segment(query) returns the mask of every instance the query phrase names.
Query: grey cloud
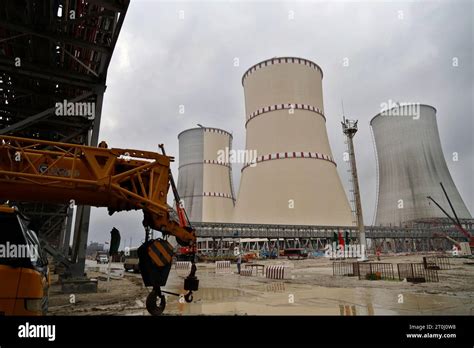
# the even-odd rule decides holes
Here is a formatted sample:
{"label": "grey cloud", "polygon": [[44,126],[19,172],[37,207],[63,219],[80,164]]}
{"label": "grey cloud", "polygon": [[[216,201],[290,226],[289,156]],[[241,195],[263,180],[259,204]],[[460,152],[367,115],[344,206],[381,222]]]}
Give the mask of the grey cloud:
{"label": "grey cloud", "polygon": [[[369,125],[369,120],[380,111],[380,104],[389,100],[410,101],[431,104],[437,108],[441,141],[451,173],[469,210],[474,214],[474,190],[471,176],[474,168],[473,123],[473,59],[472,2],[335,2],[183,2],[133,1],[130,6],[108,74],[108,84],[102,116],[101,138],[114,147],[137,148],[157,151],[157,144],[164,143],[169,154],[178,156],[177,133],[198,123],[228,130],[234,134],[234,148],[245,148],[244,101],[241,77],[247,68],[264,59],[275,56],[300,56],[315,61],[324,70],[323,91],[329,138],[343,184],[349,189],[347,164],[341,160],[345,147],[340,125],[342,98],[347,117],[359,119],[360,130],[355,141],[365,222],[371,224],[375,207],[376,173],[374,154]],[[140,213],[125,212],[108,217],[105,209],[94,209],[89,240],[108,241],[110,229],[114,226],[122,229],[123,238],[128,241],[130,236],[138,243],[143,237]],[[234,184],[238,186],[240,167],[234,166]],[[452,57],[459,57],[459,67],[452,67]],[[459,153],[459,162],[451,161],[453,151]],[[183,103],[186,113],[180,116],[178,108]],[[178,19],[179,10],[184,10],[185,20]],[[342,66],[344,57],[349,58],[349,67]],[[294,11],[294,20],[288,20],[289,11]],[[239,58],[240,66],[234,67],[234,58]],[[177,178],[177,162],[172,169]],[[398,19],[399,11],[403,11],[403,19]]]}

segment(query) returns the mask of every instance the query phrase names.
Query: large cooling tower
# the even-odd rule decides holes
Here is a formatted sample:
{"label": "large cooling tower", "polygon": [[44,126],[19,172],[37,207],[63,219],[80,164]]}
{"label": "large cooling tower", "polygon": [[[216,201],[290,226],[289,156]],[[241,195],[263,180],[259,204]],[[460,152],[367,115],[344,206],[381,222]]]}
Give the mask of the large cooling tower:
{"label": "large cooling tower", "polygon": [[451,211],[440,186],[442,182],[459,218],[467,218],[471,217],[450,175],[442,150],[437,125],[435,108],[427,105],[412,104],[410,105],[398,106],[377,115],[370,122],[374,134],[378,163],[378,198],[375,224],[385,226],[399,226],[411,220],[446,216],[433,203],[429,203],[427,196],[431,196],[448,211]]}
{"label": "large cooling tower", "polygon": [[230,222],[234,206],[234,197],[231,178],[231,168],[225,155],[230,151],[232,144],[232,135],[224,130],[213,128],[194,128],[183,131],[178,135],[179,143],[179,166],[178,191],[185,207],[190,220],[196,222]]}
{"label": "large cooling tower", "polygon": [[322,70],[318,65],[305,59],[285,57],[269,59],[253,66],[243,75],[242,82],[244,87],[246,114],[246,151],[257,151],[256,166],[245,165],[242,170],[238,199],[236,204],[234,222],[250,223],[304,225],[330,225],[349,226],[353,224],[351,210],[337,171],[330,147],[326,130],[322,91]]}

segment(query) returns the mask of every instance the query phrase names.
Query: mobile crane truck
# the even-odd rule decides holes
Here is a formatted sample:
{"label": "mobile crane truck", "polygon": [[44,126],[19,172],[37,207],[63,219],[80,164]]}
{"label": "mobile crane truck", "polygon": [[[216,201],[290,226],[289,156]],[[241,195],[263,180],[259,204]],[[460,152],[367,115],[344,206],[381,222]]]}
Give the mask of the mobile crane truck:
{"label": "mobile crane truck", "polygon": [[[150,239],[147,232],[144,244],[138,250],[139,264],[144,284],[152,289],[146,300],[146,307],[151,315],[161,315],[166,305],[164,293],[180,296],[160,289],[167,283],[173,255],[173,247],[167,240],[168,235],[174,236],[180,245],[192,248],[196,253],[196,235],[182,206],[170,169],[170,164],[175,158],[166,155],[163,145],[159,145],[163,154],[152,152],[128,149],[108,149],[104,143],[96,147],[6,136],[0,136],[0,201],[38,201],[47,203],[88,205],[99,207],[108,207],[109,216],[116,212],[132,210],[142,210],[144,215],[143,223],[145,230],[152,229],[162,232],[164,238]],[[198,291],[199,281],[196,276],[195,257],[191,257],[192,268],[184,283],[185,297],[186,302],[193,302],[193,291]],[[167,200],[168,189],[172,187],[179,221],[175,221],[171,216]],[[42,286],[45,280],[37,281],[33,279],[28,283],[17,283],[23,287]],[[7,278],[5,272],[12,272],[12,267],[0,268],[0,279],[15,279],[11,275]],[[0,288],[0,307],[4,298]],[[17,272],[22,272],[22,268],[17,266]],[[38,280],[43,276],[38,272]]]}

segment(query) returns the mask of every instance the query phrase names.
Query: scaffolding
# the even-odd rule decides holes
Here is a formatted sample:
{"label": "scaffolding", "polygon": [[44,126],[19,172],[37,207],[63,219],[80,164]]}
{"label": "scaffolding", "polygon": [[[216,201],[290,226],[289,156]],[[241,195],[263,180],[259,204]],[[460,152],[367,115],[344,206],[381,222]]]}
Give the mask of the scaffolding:
{"label": "scaffolding", "polygon": [[[94,146],[98,144],[103,98],[106,87],[107,70],[127,12],[129,0],[35,0],[13,1],[0,2],[0,134],[51,141]],[[38,228],[38,233],[46,250],[65,266],[70,275],[79,277],[84,274],[85,254],[89,224],[90,206],[78,206],[73,208],[69,205],[15,202]],[[81,117],[66,114],[58,115],[58,108],[61,103],[91,105],[94,117]],[[73,226],[73,209],[77,218]],[[69,244],[72,237],[73,244],[71,249]]]}

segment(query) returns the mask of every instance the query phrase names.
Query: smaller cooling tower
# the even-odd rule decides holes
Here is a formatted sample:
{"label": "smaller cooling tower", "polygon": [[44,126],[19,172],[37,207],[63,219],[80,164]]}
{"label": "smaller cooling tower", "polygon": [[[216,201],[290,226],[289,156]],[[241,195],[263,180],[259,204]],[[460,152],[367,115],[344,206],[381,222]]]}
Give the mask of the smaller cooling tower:
{"label": "smaller cooling tower", "polygon": [[235,201],[233,192],[231,166],[226,155],[230,152],[232,145],[232,136],[229,132],[215,128],[194,128],[183,131],[178,135],[179,145],[179,164],[178,191],[186,209],[189,219],[193,222],[230,222],[233,211]]}
{"label": "smaller cooling tower", "polygon": [[375,116],[370,123],[374,134],[378,163],[378,199],[375,224],[385,226],[398,226],[413,220],[428,218],[445,218],[444,214],[434,204],[429,202],[426,196],[431,196],[440,204],[450,211],[449,204],[444,195],[440,186],[442,182],[459,218],[470,218],[471,216],[458,191],[449,172],[443,153],[439,136],[436,118],[436,109],[428,105],[411,104],[395,107]]}

